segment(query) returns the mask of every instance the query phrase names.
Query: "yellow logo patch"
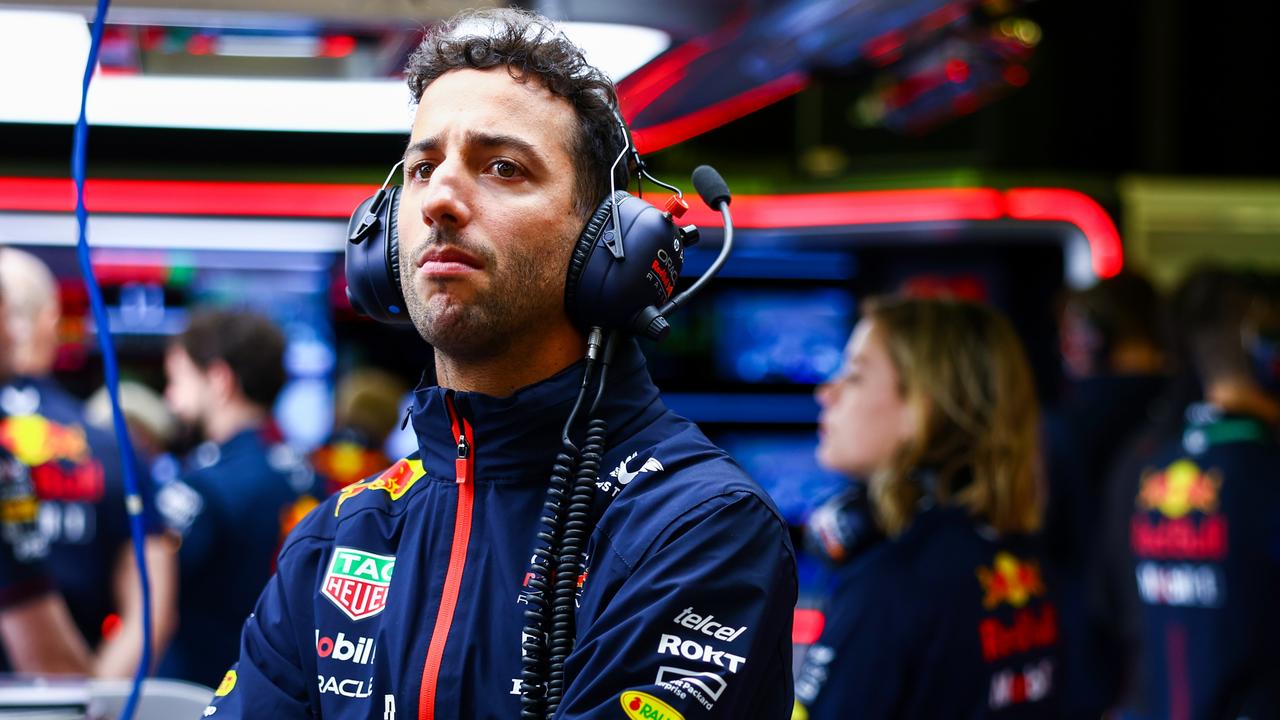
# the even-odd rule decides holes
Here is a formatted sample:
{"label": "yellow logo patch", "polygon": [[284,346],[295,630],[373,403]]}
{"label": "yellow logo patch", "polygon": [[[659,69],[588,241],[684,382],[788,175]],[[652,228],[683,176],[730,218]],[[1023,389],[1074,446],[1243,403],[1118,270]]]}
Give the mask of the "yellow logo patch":
{"label": "yellow logo patch", "polygon": [[1017,608],[1023,607],[1031,600],[1046,593],[1041,578],[1038,563],[1031,561],[1024,561],[1004,551],[996,553],[992,568],[980,567],[975,571],[984,591],[983,607],[989,611],[1003,602]]}
{"label": "yellow logo patch", "polygon": [[1208,514],[1216,512],[1218,507],[1218,496],[1222,481],[1218,473],[1211,471],[1206,473],[1190,460],[1182,459],[1176,461],[1163,471],[1146,473],[1142,479],[1137,505],[1141,510],[1154,510],[1171,519],[1177,519],[1194,512]]}
{"label": "yellow logo patch", "polygon": [[215,692],[215,697],[222,697],[227,695],[234,689],[237,678],[236,670],[232,669],[227,671],[223,679]]}
{"label": "yellow logo patch", "polygon": [[620,702],[627,716],[633,720],[684,720],[683,716],[677,711],[666,703],[645,692],[631,690],[623,692],[620,696]]}
{"label": "yellow logo patch", "polygon": [[342,504],[347,500],[365,491],[380,490],[387,492],[393,501],[403,496],[426,473],[420,460],[401,459],[375,478],[360,481],[349,485],[340,491],[334,512],[336,518],[339,514]]}

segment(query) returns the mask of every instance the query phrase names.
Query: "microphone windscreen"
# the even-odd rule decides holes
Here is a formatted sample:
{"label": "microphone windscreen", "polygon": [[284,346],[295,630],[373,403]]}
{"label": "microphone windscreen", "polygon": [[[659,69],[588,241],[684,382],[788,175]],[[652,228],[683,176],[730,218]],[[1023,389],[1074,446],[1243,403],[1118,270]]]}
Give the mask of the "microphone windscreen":
{"label": "microphone windscreen", "polygon": [[721,204],[730,202],[731,198],[729,189],[725,181],[715,169],[707,165],[701,165],[692,172],[692,181],[696,190],[708,207],[718,210]]}

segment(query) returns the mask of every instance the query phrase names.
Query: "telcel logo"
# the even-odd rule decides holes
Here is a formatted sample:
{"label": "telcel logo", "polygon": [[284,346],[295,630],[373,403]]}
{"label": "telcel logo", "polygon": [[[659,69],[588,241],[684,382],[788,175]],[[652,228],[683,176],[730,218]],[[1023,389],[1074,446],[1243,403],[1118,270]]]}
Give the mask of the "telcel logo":
{"label": "telcel logo", "polygon": [[700,615],[693,612],[693,608],[689,607],[685,609],[674,618],[674,622],[684,627],[692,629],[714,638],[731,642],[737,639],[748,628],[744,625],[735,629],[715,621],[715,615]]}
{"label": "telcel logo", "polygon": [[320,637],[319,629],[315,630],[317,655],[322,658],[330,658],[341,661],[351,662],[355,664],[371,664],[375,656],[375,644],[372,638],[358,637],[354,643],[345,637],[345,633],[339,632],[336,639],[328,637]]}

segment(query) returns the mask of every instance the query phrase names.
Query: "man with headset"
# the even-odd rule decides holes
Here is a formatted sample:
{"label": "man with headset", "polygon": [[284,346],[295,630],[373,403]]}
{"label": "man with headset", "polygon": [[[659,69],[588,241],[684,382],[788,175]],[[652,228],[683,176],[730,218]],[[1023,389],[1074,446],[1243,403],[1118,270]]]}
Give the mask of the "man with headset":
{"label": "man with headset", "polygon": [[[240,662],[228,672],[206,714],[214,717],[333,718],[786,718],[792,707],[790,626],[796,591],[794,559],[784,522],[762,491],[691,423],[665,410],[634,341],[619,340],[580,458],[579,475],[600,469],[599,481],[562,492],[582,428],[566,421],[579,409],[600,335],[575,322],[583,266],[615,207],[609,196],[610,166],[626,143],[616,119],[612,84],[544,19],[519,10],[464,14],[433,29],[409,61],[408,76],[417,111],[405,160],[405,186],[390,195],[392,274],[418,332],[434,349],[437,386],[417,389],[411,415],[420,451],[327,500],[297,527],[279,555],[278,569],[243,628]],[[650,257],[628,246],[627,257],[647,269]]]}

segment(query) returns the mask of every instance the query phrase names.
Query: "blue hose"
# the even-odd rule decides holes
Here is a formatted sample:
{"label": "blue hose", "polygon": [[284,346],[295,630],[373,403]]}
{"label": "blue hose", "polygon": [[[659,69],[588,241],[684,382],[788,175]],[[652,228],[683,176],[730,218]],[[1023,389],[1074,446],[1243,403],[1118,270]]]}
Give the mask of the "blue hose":
{"label": "blue hose", "polygon": [[104,363],[105,378],[111,402],[114,429],[120,449],[123,467],[129,525],[142,593],[143,639],[141,659],[127,700],[121,715],[121,720],[132,720],[140,697],[143,679],[149,674],[151,664],[152,620],[151,598],[144,549],[144,503],[140,489],[137,461],[119,402],[119,375],[115,350],[106,309],[92,265],[87,236],[88,213],[85,203],[86,155],[88,132],[86,112],[87,98],[98,56],[110,0],[98,0],[96,14],[92,26],[90,47],[83,78],[80,111],[75,127],[71,169],[76,191],[76,214],[78,229],[77,251],[81,271],[88,295]]}

